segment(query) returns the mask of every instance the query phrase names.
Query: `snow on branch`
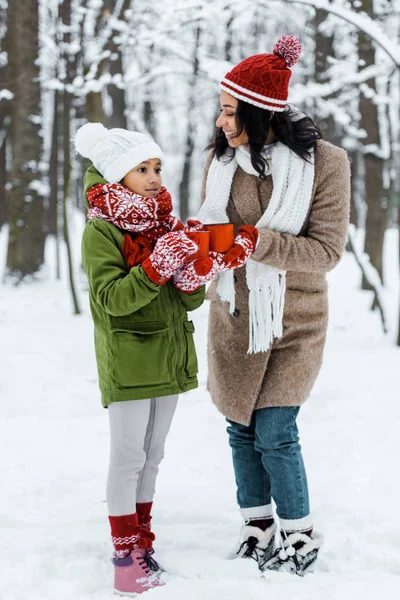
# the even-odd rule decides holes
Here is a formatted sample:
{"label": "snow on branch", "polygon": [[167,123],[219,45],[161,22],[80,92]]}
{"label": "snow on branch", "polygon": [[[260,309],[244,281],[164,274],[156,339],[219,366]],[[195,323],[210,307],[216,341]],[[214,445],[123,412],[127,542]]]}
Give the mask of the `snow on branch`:
{"label": "snow on branch", "polygon": [[14,96],[14,94],[10,91],[8,89],[4,89],[4,88],[0,90],[0,101],[5,100],[12,100]]}
{"label": "snow on branch", "polygon": [[390,57],[399,68],[400,66],[400,45],[393,40],[389,39],[386,33],[378,23],[374,21],[365,13],[361,12],[359,13],[336,3],[325,0],[283,0],[288,3],[300,4],[313,7],[335,15],[353,25],[358,29],[362,31],[373,39],[377,45],[381,47]]}
{"label": "snow on branch", "polygon": [[386,313],[382,283],[379,275],[377,271],[370,261],[370,257],[365,253],[360,251],[357,246],[356,233],[356,228],[354,224],[350,224],[348,231],[348,240],[350,248],[366,280],[372,288],[375,294],[373,305],[377,305],[379,309],[380,313],[383,330],[385,334],[388,333]]}
{"label": "snow on branch", "polygon": [[370,65],[361,71],[352,73],[342,78],[333,79],[326,83],[312,83],[308,82],[306,85],[298,84],[293,86],[290,92],[289,102],[294,103],[300,103],[309,98],[325,98],[333,95],[339,91],[345,86],[351,86],[358,85],[376,77],[387,74],[387,68],[375,65]]}

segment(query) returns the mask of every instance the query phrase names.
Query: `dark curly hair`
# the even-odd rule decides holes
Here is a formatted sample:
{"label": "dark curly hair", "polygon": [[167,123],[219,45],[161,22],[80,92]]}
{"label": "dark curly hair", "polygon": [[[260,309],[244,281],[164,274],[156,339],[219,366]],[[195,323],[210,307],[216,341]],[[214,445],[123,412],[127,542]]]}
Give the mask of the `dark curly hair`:
{"label": "dark curly hair", "polygon": [[[323,138],[321,131],[311,118],[305,115],[299,119],[299,113],[287,106],[283,112],[272,112],[242,101],[238,100],[235,118],[238,138],[244,130],[248,137],[252,165],[259,174],[260,179],[264,179],[267,164],[261,153],[271,127],[278,140],[289,147],[293,152],[305,160],[309,159],[311,155],[310,150],[315,148],[316,141]],[[222,128],[217,128],[213,142],[207,149],[214,149],[216,155],[219,160],[224,154],[233,158],[236,150],[230,147]]]}

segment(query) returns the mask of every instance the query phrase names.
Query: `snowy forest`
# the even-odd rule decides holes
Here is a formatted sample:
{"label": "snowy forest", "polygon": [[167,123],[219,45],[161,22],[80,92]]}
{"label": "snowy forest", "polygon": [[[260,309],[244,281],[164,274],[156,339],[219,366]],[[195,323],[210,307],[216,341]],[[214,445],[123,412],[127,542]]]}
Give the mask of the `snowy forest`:
{"label": "snowy forest", "polygon": [[[75,152],[71,142],[78,127],[86,121],[100,122],[109,127],[123,127],[150,133],[164,149],[168,157],[164,178],[173,195],[175,210],[183,220],[197,212],[205,147],[211,142],[218,105],[218,83],[228,69],[248,55],[270,51],[277,37],[289,33],[299,37],[304,47],[300,62],[294,70],[289,101],[313,117],[321,128],[325,139],[346,149],[351,160],[353,192],[348,250],[353,251],[363,274],[362,289],[373,290],[373,307],[380,311],[384,330],[386,326],[382,294],[385,283],[382,259],[386,231],[399,227],[400,169],[400,0],[252,0],[245,5],[237,0],[165,0],[160,6],[146,0],[8,0],[0,0],[0,226],[8,237],[0,263],[4,264],[3,283],[17,284],[45,278],[61,278],[60,248],[67,248],[68,273],[75,313],[80,311],[73,257],[79,255],[77,228],[84,222],[82,176],[86,165]],[[48,240],[53,240],[54,270],[46,269],[45,248]]]}
{"label": "snowy forest", "polygon": [[[207,146],[212,142],[219,109],[220,81],[233,66],[253,54],[270,53],[281,35],[296,35],[304,47],[289,84],[289,103],[312,117],[328,141],[347,150],[352,172],[351,213],[346,249],[337,267],[328,273],[329,321],[321,370],[298,419],[302,452],[306,461],[314,528],[325,537],[315,572],[302,577],[273,571],[261,578],[256,560],[235,560],[244,522],[238,509],[237,490],[225,419],[211,398],[208,335],[212,302],[207,301],[190,314],[198,362],[198,387],[180,395],[159,472],[152,511],[156,556],[165,570],[166,585],[144,593],[154,600],[373,600],[393,597],[400,588],[400,530],[392,516],[398,512],[400,492],[397,447],[400,423],[400,0],[21,0],[0,0],[0,471],[1,475],[0,524],[0,600],[110,600],[113,596],[112,542],[109,529],[106,487],[110,434],[109,411],[101,407],[88,282],[82,265],[81,240],[87,221],[83,195],[83,177],[89,162],[76,153],[73,141],[77,130],[88,121],[150,134],[163,149],[162,182],[171,194],[175,213],[183,221],[197,216]],[[238,374],[249,381],[249,367],[225,353]],[[233,388],[234,401],[244,398]]]}

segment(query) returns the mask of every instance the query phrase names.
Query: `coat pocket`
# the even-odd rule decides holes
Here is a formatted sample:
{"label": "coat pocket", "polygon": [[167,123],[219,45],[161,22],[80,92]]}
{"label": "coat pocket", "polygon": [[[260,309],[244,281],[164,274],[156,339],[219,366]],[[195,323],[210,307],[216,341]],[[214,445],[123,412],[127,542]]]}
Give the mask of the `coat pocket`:
{"label": "coat pocket", "polygon": [[198,372],[198,364],[195,346],[193,336],[195,329],[194,325],[192,321],[184,321],[184,329],[186,340],[186,345],[187,349],[185,370],[189,377],[195,377]]}
{"label": "coat pocket", "polygon": [[120,387],[150,387],[169,383],[171,379],[168,366],[168,324],[152,322],[112,328],[115,383]]}

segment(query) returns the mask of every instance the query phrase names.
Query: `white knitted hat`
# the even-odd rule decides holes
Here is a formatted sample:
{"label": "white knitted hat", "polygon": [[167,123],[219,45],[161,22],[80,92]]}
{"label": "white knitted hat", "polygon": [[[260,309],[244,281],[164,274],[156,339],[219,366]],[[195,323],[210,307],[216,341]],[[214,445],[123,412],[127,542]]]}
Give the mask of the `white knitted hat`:
{"label": "white knitted hat", "polygon": [[127,173],[142,162],[153,158],[157,158],[163,161],[163,154],[161,148],[149,137],[144,134],[117,128],[108,130],[100,123],[87,123],[78,129],[74,140],[76,151],[83,156],[90,159],[96,168],[109,183],[119,183]]}

